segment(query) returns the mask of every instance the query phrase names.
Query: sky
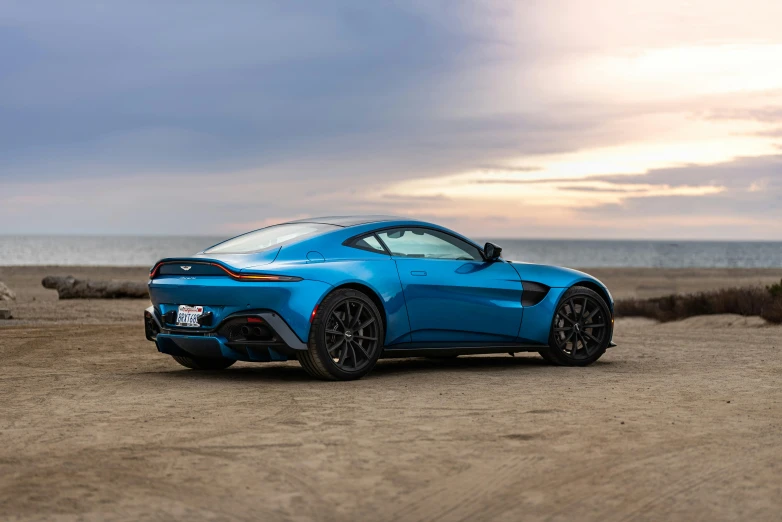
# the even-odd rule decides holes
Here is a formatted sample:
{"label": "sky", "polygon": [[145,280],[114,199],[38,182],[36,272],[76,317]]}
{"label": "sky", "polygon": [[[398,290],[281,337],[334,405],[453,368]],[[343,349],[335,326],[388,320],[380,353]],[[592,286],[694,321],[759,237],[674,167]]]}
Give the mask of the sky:
{"label": "sky", "polygon": [[321,215],[395,214],[433,221],[477,237],[782,240],[782,2],[717,0],[376,1],[81,1],[0,0],[0,234],[148,234],[229,235],[283,221]]}

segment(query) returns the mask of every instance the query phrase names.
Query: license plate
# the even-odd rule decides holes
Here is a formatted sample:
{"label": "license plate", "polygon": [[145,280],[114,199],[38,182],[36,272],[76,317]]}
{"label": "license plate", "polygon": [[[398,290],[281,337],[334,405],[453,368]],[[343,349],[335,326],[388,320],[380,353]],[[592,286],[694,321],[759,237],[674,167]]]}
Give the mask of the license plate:
{"label": "license plate", "polygon": [[198,319],[203,313],[203,306],[197,306],[181,305],[178,307],[177,322],[177,326],[186,327],[199,327]]}

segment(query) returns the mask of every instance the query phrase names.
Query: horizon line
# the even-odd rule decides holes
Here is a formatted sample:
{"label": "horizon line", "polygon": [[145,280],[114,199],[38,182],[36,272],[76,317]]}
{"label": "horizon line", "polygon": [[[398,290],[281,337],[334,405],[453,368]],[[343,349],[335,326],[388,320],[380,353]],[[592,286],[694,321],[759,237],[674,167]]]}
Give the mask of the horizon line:
{"label": "horizon line", "polygon": [[[675,243],[679,242],[698,243],[782,243],[782,239],[713,238],[715,239],[671,238],[619,237],[615,238],[601,237],[578,238],[568,237],[512,237],[490,236],[497,241],[572,241],[577,242],[596,241],[619,242],[623,241],[636,242],[666,242]],[[179,238],[224,238],[229,239],[242,234],[229,235],[225,234],[153,234],[119,233],[112,234],[102,233],[37,233],[0,233],[0,238],[56,237],[63,238]]]}

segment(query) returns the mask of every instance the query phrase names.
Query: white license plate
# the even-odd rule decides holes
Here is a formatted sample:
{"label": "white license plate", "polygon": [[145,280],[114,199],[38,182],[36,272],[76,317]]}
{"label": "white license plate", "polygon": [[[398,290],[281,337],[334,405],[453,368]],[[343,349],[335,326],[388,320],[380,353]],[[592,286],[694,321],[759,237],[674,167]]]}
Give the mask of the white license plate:
{"label": "white license plate", "polygon": [[178,307],[177,322],[177,326],[188,327],[199,327],[198,319],[203,313],[203,306],[197,306],[181,305]]}

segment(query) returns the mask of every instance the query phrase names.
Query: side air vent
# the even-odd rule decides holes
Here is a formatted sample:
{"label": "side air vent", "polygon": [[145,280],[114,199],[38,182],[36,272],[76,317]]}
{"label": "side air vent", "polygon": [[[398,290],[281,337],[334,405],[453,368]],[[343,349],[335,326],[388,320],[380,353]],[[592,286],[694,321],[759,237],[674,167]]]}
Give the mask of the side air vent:
{"label": "side air vent", "polygon": [[522,297],[522,306],[529,307],[537,305],[545,298],[551,288],[539,283],[526,281],[522,281],[523,288]]}

